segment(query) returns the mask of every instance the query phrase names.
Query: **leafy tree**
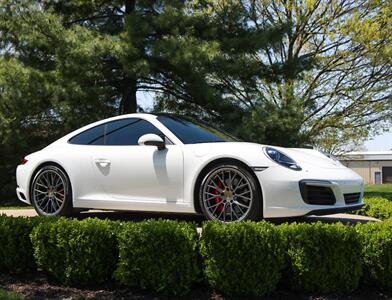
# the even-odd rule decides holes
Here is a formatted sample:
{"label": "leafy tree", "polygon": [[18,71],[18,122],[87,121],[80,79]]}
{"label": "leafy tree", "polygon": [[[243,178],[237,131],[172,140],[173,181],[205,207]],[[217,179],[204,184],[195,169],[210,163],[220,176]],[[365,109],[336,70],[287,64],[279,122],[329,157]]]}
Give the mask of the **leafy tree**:
{"label": "leafy tree", "polygon": [[[94,1],[0,0],[0,149],[0,155],[5,158],[0,165],[2,174],[0,194],[12,195],[14,187],[14,168],[23,155],[38,149],[60,136],[84,124],[118,113],[134,112],[137,108],[136,95],[138,91],[153,91],[179,99],[190,101],[197,98],[205,107],[233,114],[233,102],[222,97],[221,84],[215,84],[208,79],[221,67],[224,73],[237,73],[244,63],[251,65],[245,55],[248,47],[279,40],[284,27],[272,28],[255,31],[246,26],[247,19],[233,9],[237,7],[234,1],[222,9],[214,9],[212,15],[207,12],[214,1],[183,1],[177,0],[143,1],[127,0],[110,1],[104,0]],[[269,76],[267,67],[248,71]]]}
{"label": "leafy tree", "polygon": [[391,34],[392,30],[392,4],[390,0],[368,0],[361,9],[357,9],[353,14],[344,24],[344,32],[351,35],[352,39],[356,42],[361,44],[367,50],[366,54],[377,64],[381,64],[386,63],[392,66],[392,38]]}
{"label": "leafy tree", "polygon": [[[346,149],[346,145],[357,145],[369,136],[377,123],[380,128],[386,125],[391,111],[391,64],[386,60],[375,62],[369,55],[368,47],[357,38],[352,38],[348,31],[347,20],[358,18],[373,20],[375,10],[385,11],[376,0],[370,10],[367,0],[355,1],[351,0],[277,1],[238,1],[236,12],[240,12],[245,24],[256,31],[272,26],[288,26],[285,36],[278,44],[262,45],[252,49],[250,65],[242,64],[242,68],[237,70],[237,76],[223,72],[211,73],[209,79],[216,85],[221,87],[222,98],[231,100],[234,107],[235,116],[220,114],[218,109],[207,107],[196,99],[192,103],[185,100],[159,96],[157,108],[177,109],[175,105],[188,106],[189,113],[198,114],[202,116],[210,114],[209,119],[225,119],[222,124],[238,133],[245,139],[255,141],[286,146],[299,146],[307,144],[315,144],[329,151],[338,152]],[[276,77],[272,80],[262,72],[258,74],[251,71],[259,69],[263,70],[265,66],[271,66],[270,74]],[[383,49],[388,57],[388,46]],[[210,9],[209,13],[213,16],[215,11]],[[222,5],[224,1],[213,1]],[[223,17],[221,22],[228,20]]]}

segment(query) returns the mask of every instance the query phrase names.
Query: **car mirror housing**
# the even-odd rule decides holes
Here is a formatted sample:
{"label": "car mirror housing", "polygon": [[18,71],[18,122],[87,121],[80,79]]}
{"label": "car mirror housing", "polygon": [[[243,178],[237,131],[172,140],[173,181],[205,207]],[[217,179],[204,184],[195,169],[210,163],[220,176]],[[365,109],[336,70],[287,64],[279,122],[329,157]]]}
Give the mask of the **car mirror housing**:
{"label": "car mirror housing", "polygon": [[159,149],[157,150],[162,150],[166,148],[164,140],[159,136],[155,134],[146,134],[142,136],[141,136],[138,141],[138,144],[142,146],[155,146]]}

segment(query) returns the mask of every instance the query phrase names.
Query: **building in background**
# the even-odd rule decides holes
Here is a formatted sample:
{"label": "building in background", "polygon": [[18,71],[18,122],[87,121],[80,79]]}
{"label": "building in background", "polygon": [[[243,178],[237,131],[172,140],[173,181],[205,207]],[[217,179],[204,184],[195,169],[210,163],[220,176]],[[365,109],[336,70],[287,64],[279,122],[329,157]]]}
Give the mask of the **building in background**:
{"label": "building in background", "polygon": [[341,163],[351,169],[357,173],[362,176],[366,184],[381,184],[392,183],[392,150],[388,151],[375,151],[353,152],[349,152],[339,157]]}

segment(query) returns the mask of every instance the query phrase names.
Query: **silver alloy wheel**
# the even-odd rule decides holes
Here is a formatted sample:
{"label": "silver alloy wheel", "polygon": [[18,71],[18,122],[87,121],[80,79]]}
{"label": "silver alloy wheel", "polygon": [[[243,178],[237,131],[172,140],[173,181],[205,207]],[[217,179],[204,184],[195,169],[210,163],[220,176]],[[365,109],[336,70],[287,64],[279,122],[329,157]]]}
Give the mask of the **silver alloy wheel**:
{"label": "silver alloy wheel", "polygon": [[67,186],[65,177],[62,171],[56,167],[52,167],[44,170],[38,173],[34,181],[33,188],[33,200],[37,209],[38,209],[40,214],[48,216],[56,215],[61,210],[64,205],[67,193]]}
{"label": "silver alloy wheel", "polygon": [[217,169],[208,174],[202,185],[202,204],[210,219],[225,222],[241,221],[247,217],[251,209],[253,200],[253,193],[251,183],[245,174],[244,174],[237,168],[229,166],[225,166]]}

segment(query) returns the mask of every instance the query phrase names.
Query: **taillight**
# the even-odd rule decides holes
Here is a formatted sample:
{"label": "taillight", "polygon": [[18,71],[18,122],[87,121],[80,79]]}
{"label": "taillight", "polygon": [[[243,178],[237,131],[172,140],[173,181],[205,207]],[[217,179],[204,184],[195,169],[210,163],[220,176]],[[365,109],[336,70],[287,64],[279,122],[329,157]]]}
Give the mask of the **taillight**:
{"label": "taillight", "polygon": [[21,165],[23,165],[27,163],[29,161],[25,158],[23,158],[22,162],[21,160]]}

